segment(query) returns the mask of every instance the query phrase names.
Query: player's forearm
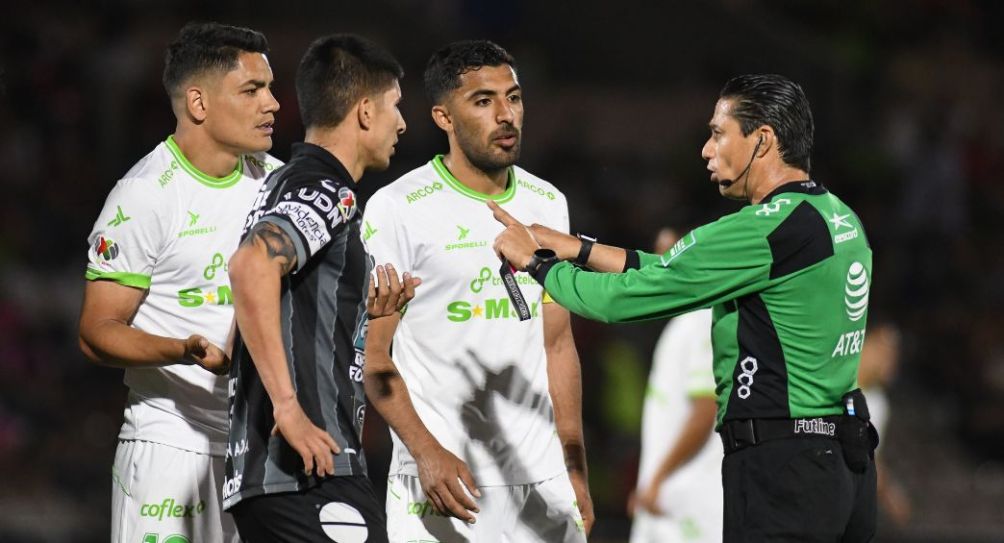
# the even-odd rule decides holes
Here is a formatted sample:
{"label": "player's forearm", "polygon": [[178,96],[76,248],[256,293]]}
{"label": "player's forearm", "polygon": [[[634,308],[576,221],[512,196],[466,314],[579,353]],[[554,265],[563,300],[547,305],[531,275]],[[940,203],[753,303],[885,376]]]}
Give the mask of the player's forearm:
{"label": "player's forearm", "polygon": [[234,299],[236,321],[244,344],[247,348],[265,389],[274,406],[295,399],[295,392],[282,339],[280,321],[281,271],[276,264],[257,252],[253,246],[243,244],[230,261],[229,272]]}
{"label": "player's forearm", "polygon": [[581,371],[579,358],[569,329],[568,333],[546,347],[549,390],[555,414],[555,424],[559,439],[562,445],[566,466],[570,469],[576,469],[586,473],[587,468],[582,421]]}
{"label": "player's forearm", "polygon": [[125,322],[111,319],[95,322],[81,323],[79,334],[80,348],[89,361],[99,365],[119,368],[142,367],[160,367],[180,363],[188,363],[184,360],[185,352],[184,340],[150,334],[132,327]]}
{"label": "player's forearm", "polygon": [[660,484],[669,476],[696,456],[710,438],[715,421],[716,407],[713,397],[702,397],[692,400],[691,411],[675,444],[666,455],[653,476],[653,484]]}
{"label": "player's forearm", "polygon": [[430,446],[438,445],[438,442],[422,421],[414,407],[407,386],[387,352],[375,352],[367,346],[366,357],[367,361],[364,371],[364,387],[370,403],[398,436],[413,455],[418,456]]}

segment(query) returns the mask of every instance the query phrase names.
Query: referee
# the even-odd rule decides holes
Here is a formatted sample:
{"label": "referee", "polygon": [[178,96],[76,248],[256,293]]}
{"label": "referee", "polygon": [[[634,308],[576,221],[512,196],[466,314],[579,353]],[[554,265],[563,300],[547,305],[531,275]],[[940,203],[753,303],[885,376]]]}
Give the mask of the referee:
{"label": "referee", "polygon": [[855,384],[865,330],[873,259],[860,220],[846,204],[809,177],[813,122],[808,102],[799,85],[779,75],[743,75],[726,82],[709,123],[711,134],[701,153],[722,196],[750,202],[737,212],[691,231],[663,256],[596,244],[535,225],[528,229],[495,205],[495,216],[508,227],[495,241],[495,250],[517,268],[531,273],[557,302],[579,315],[605,322],[624,322],[668,317],[705,307],[713,307],[712,332],[718,415],[716,428],[723,442],[724,534],[725,541],[869,541],[875,532],[876,482],[872,451],[877,442],[863,397]]}

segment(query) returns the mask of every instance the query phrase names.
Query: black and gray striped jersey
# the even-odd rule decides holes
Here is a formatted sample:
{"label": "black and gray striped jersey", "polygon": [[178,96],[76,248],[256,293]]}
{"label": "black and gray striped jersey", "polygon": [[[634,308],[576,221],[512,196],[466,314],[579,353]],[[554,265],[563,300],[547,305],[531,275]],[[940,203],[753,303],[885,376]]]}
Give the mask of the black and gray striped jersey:
{"label": "black and gray striped jersey", "polygon": [[[336,476],[365,474],[365,463],[361,448],[361,432],[365,409],[365,396],[363,388],[364,342],[367,319],[365,301],[372,262],[363,247],[360,235],[361,215],[348,171],[332,154],[318,146],[306,143],[294,145],[291,160],[267,179],[245,224],[244,236],[259,222],[272,222],[286,233],[296,247],[297,267],[282,279],[280,324],[290,372],[300,405],[314,424],[328,432],[343,450],[335,458]],[[230,377],[230,429],[223,494],[225,509],[255,495],[304,490],[320,482],[317,477],[305,475],[300,455],[279,435],[272,435],[274,409],[238,330],[234,345],[234,362]]]}

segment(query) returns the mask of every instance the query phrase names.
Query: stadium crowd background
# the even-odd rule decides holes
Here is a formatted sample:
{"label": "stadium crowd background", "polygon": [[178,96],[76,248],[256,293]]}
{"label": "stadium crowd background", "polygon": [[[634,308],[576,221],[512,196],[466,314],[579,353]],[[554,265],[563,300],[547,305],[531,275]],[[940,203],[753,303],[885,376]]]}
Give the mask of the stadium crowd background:
{"label": "stadium crowd background", "polygon": [[[446,149],[445,139],[431,123],[420,80],[425,61],[434,48],[454,39],[490,37],[517,57],[528,109],[521,165],[555,183],[569,197],[573,228],[614,244],[648,248],[659,226],[700,223],[737,208],[719,198],[699,155],[718,90],[731,75],[777,71],[801,83],[812,103],[817,129],[812,174],[860,212],[876,255],[871,321],[894,323],[903,335],[899,372],[888,390],[893,412],[882,443],[886,463],[912,501],[913,518],[904,528],[882,523],[880,541],[997,541],[1004,525],[1004,230],[1004,36],[995,29],[1004,18],[1004,3],[964,0],[868,2],[727,1],[678,4],[587,0],[571,3],[392,0],[287,2],[110,0],[98,2],[23,2],[0,21],[2,60],[0,247],[0,541],[107,541],[111,462],[125,393],[120,371],[89,366],[77,348],[76,333],[88,233],[109,189],[124,172],[175,127],[160,81],[163,48],[186,20],[204,18],[263,30],[271,44],[279,111],[273,154],[284,160],[302,135],[292,83],[296,64],[309,41],[328,32],[349,31],[372,37],[398,56],[405,68],[403,112],[408,124],[390,171],[366,176],[360,191],[367,194]],[[578,320],[574,326],[584,374],[584,416],[597,521],[593,542],[625,541],[629,524],[623,509],[636,472],[642,399],[651,351],[662,323],[610,326]],[[372,410],[367,437],[372,476],[381,485],[390,443]]]}

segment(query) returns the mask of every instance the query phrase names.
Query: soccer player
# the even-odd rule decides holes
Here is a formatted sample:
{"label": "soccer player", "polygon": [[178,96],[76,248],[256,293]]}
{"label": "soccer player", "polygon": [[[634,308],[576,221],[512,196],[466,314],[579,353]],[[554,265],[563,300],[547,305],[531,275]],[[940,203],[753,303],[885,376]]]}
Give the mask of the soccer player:
{"label": "soccer player", "polygon": [[[714,377],[712,372],[711,311],[705,309],[675,317],[666,326],[657,343],[645,398],[642,422],[642,447],[637,490],[628,514],[634,514],[630,543],[720,542],[722,538],[722,492],[720,466],[723,453],[721,443],[714,434],[716,409]],[[657,237],[655,252],[661,254],[669,250],[680,236],[673,230],[666,228]]]}
{"label": "soccer player", "polygon": [[591,250],[587,265],[600,273],[586,272],[558,259],[575,259],[584,242],[550,229],[535,227],[534,234],[496,205],[493,211],[507,229],[495,242],[495,249],[517,268],[529,270],[556,301],[579,314],[609,323],[666,317],[705,307],[713,307],[712,333],[718,409],[717,427],[723,442],[724,540],[869,541],[875,533],[876,476],[873,452],[877,441],[863,394],[855,386],[867,316],[873,259],[861,222],[851,208],[808,175],[813,135],[812,115],[801,87],[779,75],[743,75],[729,80],[721,92],[709,125],[711,133],[702,150],[713,182],[725,197],[749,201],[741,210],[689,232],[668,253],[657,255],[597,245]]}
{"label": "soccer player", "polygon": [[378,191],[367,204],[364,237],[373,256],[424,277],[423,291],[402,314],[371,322],[367,339],[366,387],[371,402],[391,426],[394,444],[387,495],[388,530],[392,541],[583,541],[592,521],[582,432],[580,371],[567,310],[546,301],[542,288],[524,275],[517,280],[527,303],[526,321],[521,321],[516,306],[509,301],[490,242],[501,229],[484,211],[484,201],[496,201],[517,215],[568,231],[567,200],[553,185],[516,166],[520,151],[524,109],[513,58],[499,46],[487,41],[462,41],[445,46],[429,59],[424,77],[434,123],[447,134],[450,150]]}
{"label": "soccer player", "polygon": [[268,48],[264,35],[250,29],[208,23],[186,25],[167,49],[163,81],[177,120],[176,131],[128,171],[111,191],[90,235],[89,261],[79,330],[81,351],[96,364],[124,368],[129,393],[113,468],[111,541],[128,543],[166,541],[237,541],[237,534],[230,516],[221,514],[220,499],[227,434],[226,380],[215,374],[226,372],[230,361],[224,350],[233,319],[232,296],[225,260],[235,251],[245,217],[266,175],[282,163],[264,153],[271,148],[274,117],[279,106],[270,90],[273,77],[266,55]]}
{"label": "soccer player", "polygon": [[238,328],[231,379],[231,424],[223,505],[232,512],[242,537],[254,541],[386,542],[385,516],[365,472],[360,436],[366,403],[362,384],[367,316],[377,318],[398,310],[398,300],[410,300],[418,281],[405,274],[403,284],[391,267],[376,266],[378,288],[368,281],[372,266],[360,236],[360,207],[353,190],[365,171],[387,169],[399,135],[406,129],[399,110],[401,66],[390,54],[368,41],[354,35],[333,35],[316,40],[303,55],[296,76],[297,97],[306,134],[304,143],[293,146],[290,162],[269,177],[247,220],[245,236],[230,263]]}

